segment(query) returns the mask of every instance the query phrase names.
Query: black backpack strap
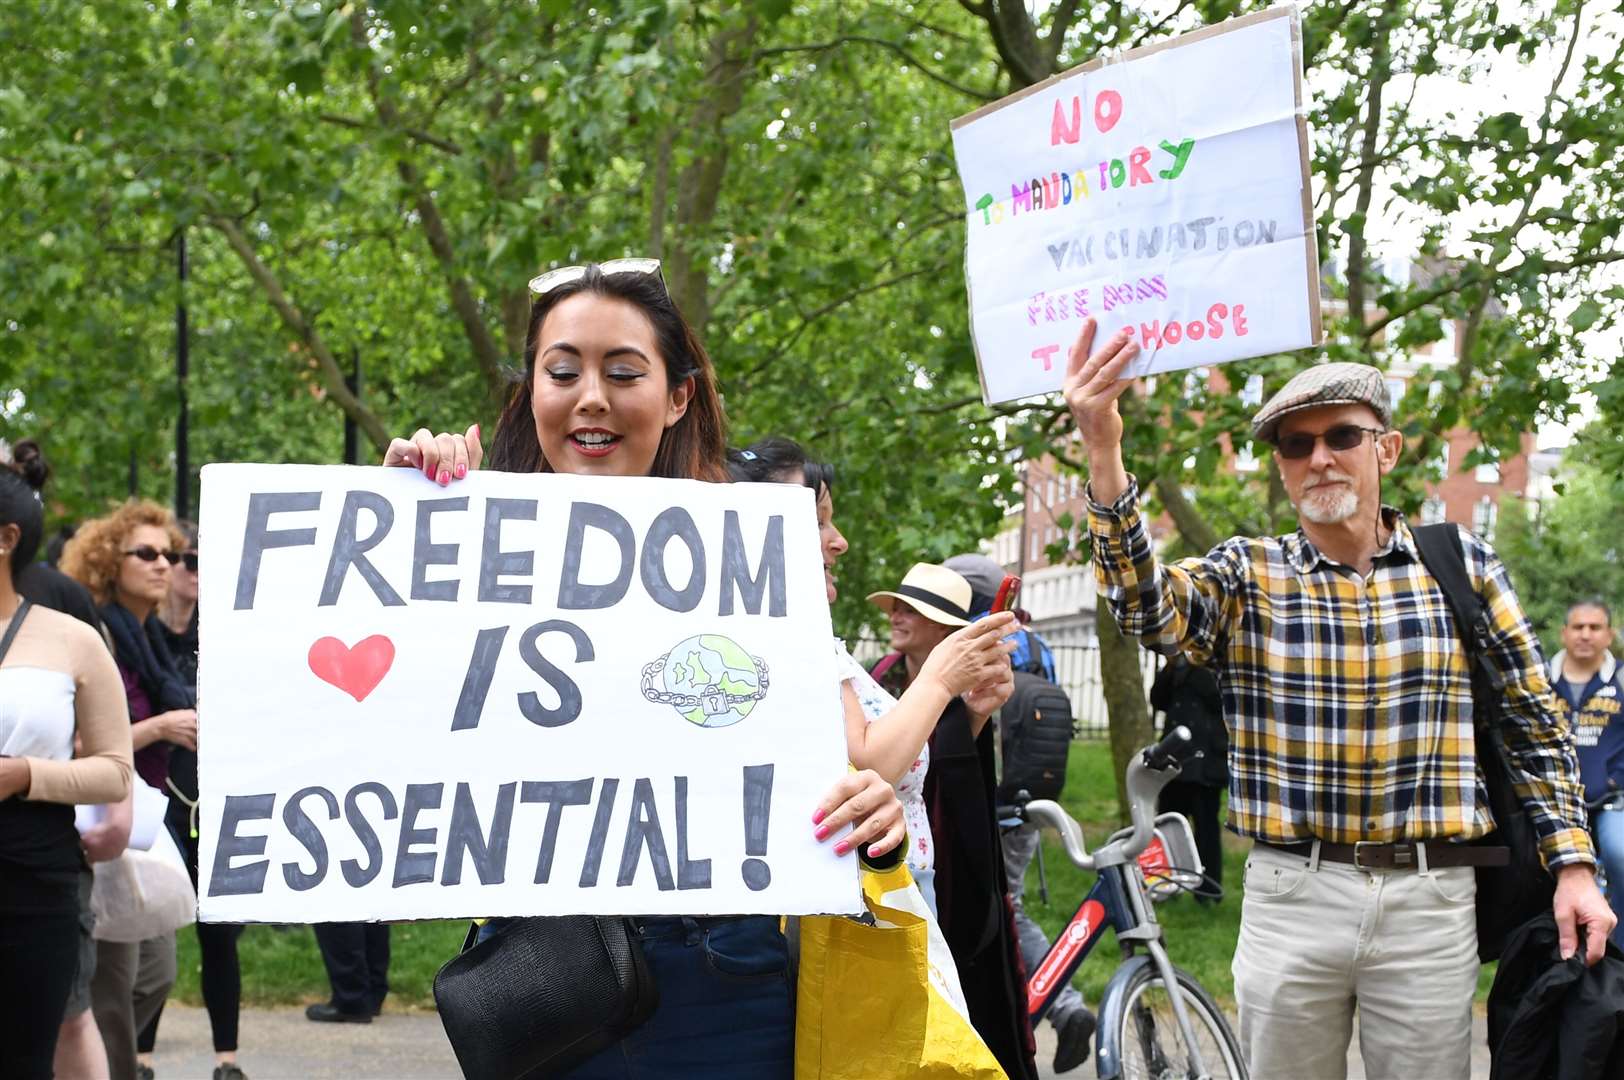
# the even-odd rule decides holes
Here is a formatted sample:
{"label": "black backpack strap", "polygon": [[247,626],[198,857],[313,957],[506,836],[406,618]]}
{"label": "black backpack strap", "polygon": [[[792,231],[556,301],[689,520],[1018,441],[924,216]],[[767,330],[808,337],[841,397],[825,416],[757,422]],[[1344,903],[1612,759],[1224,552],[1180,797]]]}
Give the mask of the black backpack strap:
{"label": "black backpack strap", "polygon": [[1471,584],[1466,564],[1459,528],[1450,522],[1416,527],[1411,530],[1423,563],[1444,592],[1458,625],[1458,630],[1467,653],[1469,669],[1475,670],[1478,654],[1477,629],[1483,606],[1481,598]]}
{"label": "black backpack strap", "polygon": [[0,640],[0,661],[2,661],[9,650],[33,602],[27,599],[23,599],[11,618],[7,631]]}

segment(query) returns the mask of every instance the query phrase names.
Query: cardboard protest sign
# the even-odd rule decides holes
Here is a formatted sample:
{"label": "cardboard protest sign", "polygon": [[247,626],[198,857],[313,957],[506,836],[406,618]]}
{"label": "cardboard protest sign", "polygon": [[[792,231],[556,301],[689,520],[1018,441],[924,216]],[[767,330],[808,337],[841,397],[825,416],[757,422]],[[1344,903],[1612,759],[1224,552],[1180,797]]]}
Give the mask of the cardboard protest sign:
{"label": "cardboard protest sign", "polygon": [[329,466],[208,465],[203,472],[200,567],[200,914],[205,921],[324,921],[545,914],[851,913],[859,908],[857,866],[814,840],[811,816],[820,798],[848,769],[813,497],[805,487],[481,472],[443,489],[412,470]]}
{"label": "cardboard protest sign", "polygon": [[1068,352],[1085,317],[1097,318],[1100,342],[1126,326],[1143,349],[1132,376],[1311,346],[1322,338],[1302,77],[1301,27],[1295,8],[1275,8],[1080,66],[954,121],[952,134],[968,212],[966,264],[973,332],[985,401],[992,404],[1061,388]]}

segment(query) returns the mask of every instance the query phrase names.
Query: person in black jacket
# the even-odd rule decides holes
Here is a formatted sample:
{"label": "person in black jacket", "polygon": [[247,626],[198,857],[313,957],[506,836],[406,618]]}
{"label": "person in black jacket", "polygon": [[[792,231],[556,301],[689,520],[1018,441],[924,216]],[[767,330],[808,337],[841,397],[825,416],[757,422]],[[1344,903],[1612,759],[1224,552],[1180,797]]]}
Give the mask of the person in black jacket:
{"label": "person in black jacket", "polygon": [[1608,941],[1602,961],[1586,967],[1583,949],[1563,960],[1554,915],[1545,911],[1509,934],[1488,999],[1488,1039],[1491,1056],[1491,1080],[1536,1077],[1558,1080],[1613,1080],[1624,1075],[1624,952]]}
{"label": "person in black jacket", "polygon": [[[1182,813],[1193,825],[1198,850],[1207,875],[1216,883],[1222,885],[1223,861],[1221,838],[1220,795],[1228,784],[1228,735],[1222,712],[1222,700],[1217,677],[1210,669],[1193,665],[1184,654],[1176,654],[1163,665],[1152,686],[1149,697],[1152,707],[1165,713],[1164,737],[1180,724],[1190,729],[1195,753],[1186,763],[1178,779],[1167,785],[1160,796],[1159,811]],[[1199,900],[1217,899],[1198,895]]]}

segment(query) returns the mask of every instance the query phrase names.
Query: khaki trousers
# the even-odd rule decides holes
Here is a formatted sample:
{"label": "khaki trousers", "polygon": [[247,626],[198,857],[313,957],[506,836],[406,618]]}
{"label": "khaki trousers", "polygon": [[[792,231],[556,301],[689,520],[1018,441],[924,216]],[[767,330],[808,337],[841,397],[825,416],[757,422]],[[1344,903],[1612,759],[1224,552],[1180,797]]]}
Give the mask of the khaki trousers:
{"label": "khaki trousers", "polygon": [[1365,872],[1340,863],[1317,863],[1258,844],[1246,861],[1241,929],[1233,964],[1242,1046],[1253,1080],[1344,1080],[1355,1010],[1360,1017],[1360,1048],[1370,1080],[1470,1080],[1471,1010],[1478,972],[1475,909],[1475,871],[1471,868]]}

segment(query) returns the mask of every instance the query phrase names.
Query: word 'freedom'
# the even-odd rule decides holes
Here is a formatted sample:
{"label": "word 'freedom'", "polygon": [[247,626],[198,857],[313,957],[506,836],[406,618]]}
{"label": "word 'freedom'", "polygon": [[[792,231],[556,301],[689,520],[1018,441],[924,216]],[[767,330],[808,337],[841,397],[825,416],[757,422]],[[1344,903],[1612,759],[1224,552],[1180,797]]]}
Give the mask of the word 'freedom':
{"label": "word 'freedom'", "polygon": [[[707,554],[701,532],[688,511],[675,505],[657,514],[641,538],[624,516],[608,506],[575,500],[569,507],[555,606],[560,610],[591,610],[612,607],[625,598],[635,573],[649,598],[676,613],[694,611],[703,600],[709,579]],[[336,606],[344,583],[353,571],[384,607],[400,607],[411,601],[454,602],[464,598],[459,577],[429,577],[432,567],[460,567],[462,545],[432,540],[436,516],[470,513],[470,500],[467,496],[419,500],[416,505],[410,585],[391,582],[366,555],[386,538],[395,525],[395,508],[388,498],[369,490],[347,491],[316,602],[318,607]],[[771,515],[752,559],[736,510],[724,511],[721,550],[716,562],[717,615],[734,615],[736,594],[748,615],[786,616],[785,558],[782,515]],[[503,528],[508,523],[537,522],[540,503],[535,499],[491,498],[484,500],[474,596],[481,602],[531,605],[536,549],[503,548]],[[262,563],[269,552],[282,548],[317,545],[316,527],[271,527],[272,515],[319,511],[321,491],[250,493],[233,609],[253,610]],[[589,534],[618,547],[618,572],[607,581],[581,581],[582,555]],[[677,586],[667,572],[667,554],[674,543],[687,550],[689,580]],[[362,511],[371,519],[363,536]]]}

